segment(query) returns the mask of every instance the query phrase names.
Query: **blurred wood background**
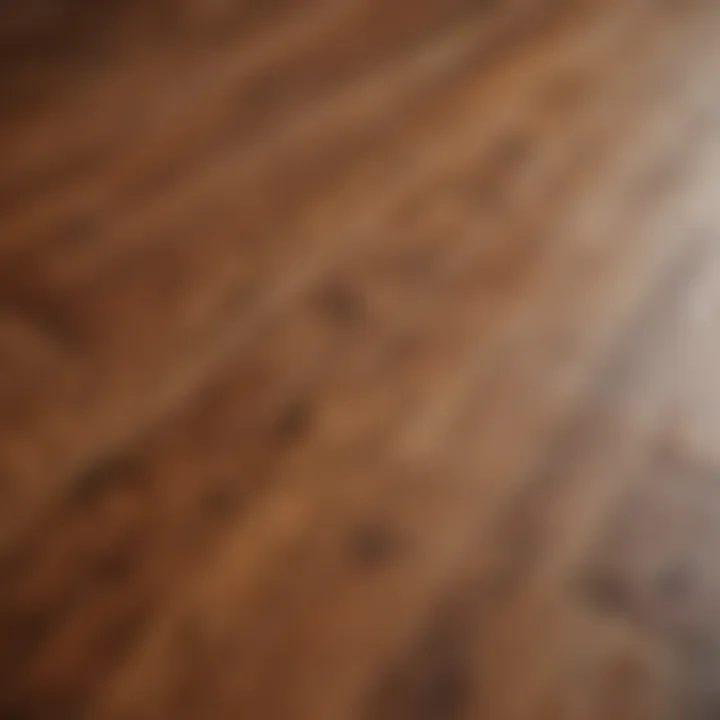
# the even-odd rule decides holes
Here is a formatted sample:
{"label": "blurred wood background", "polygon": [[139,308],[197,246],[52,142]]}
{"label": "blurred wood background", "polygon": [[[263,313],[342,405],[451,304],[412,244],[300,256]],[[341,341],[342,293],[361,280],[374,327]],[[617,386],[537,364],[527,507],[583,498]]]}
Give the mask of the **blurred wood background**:
{"label": "blurred wood background", "polygon": [[720,4],[712,0],[34,0],[0,2],[0,712],[1,720],[710,720],[720,713],[720,311]]}

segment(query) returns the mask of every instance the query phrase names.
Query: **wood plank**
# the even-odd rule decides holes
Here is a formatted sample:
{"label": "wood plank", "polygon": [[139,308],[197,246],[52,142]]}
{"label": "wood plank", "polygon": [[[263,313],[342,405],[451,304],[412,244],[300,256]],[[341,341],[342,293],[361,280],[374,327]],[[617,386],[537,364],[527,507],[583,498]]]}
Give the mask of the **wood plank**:
{"label": "wood plank", "polygon": [[63,16],[10,8],[0,13],[0,93],[9,100],[0,117],[0,364],[0,717],[136,720],[255,717],[271,720],[410,720],[710,717],[717,710],[713,475],[717,466],[717,349],[712,330],[717,300],[718,103],[714,91],[720,13],[710,0],[673,4],[648,0],[504,3],[428,2],[129,3],[102,10],[65,0]]}

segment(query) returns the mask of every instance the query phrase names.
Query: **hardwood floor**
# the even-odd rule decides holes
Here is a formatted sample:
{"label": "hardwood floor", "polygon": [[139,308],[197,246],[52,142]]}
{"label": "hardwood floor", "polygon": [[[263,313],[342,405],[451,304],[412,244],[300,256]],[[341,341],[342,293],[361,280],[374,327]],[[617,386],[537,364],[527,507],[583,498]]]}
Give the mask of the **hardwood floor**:
{"label": "hardwood floor", "polygon": [[29,1],[0,8],[0,720],[487,720],[708,720],[720,714],[720,572],[714,549],[720,544],[720,247],[719,5],[711,0],[277,0]]}

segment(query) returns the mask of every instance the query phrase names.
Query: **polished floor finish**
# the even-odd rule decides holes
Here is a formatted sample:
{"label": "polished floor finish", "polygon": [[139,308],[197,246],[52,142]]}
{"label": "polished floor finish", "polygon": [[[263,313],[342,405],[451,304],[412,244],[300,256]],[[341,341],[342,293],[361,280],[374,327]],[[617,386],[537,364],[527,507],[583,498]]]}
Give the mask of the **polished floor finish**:
{"label": "polished floor finish", "polygon": [[720,715],[720,4],[713,0],[50,0],[0,4],[0,719],[26,720],[709,720]]}

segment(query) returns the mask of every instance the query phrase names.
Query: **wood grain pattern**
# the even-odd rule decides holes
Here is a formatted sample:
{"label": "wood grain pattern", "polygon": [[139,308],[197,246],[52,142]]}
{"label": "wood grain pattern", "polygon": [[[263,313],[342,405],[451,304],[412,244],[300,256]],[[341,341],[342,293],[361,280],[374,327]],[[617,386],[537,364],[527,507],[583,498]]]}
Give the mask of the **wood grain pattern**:
{"label": "wood grain pattern", "polygon": [[166,0],[96,3],[85,0],[36,0],[0,6],[0,719],[161,720],[255,718],[266,720],[636,720],[713,718],[720,710],[715,477],[720,467],[718,368],[720,104],[716,91],[720,8],[711,0],[420,0]]}

